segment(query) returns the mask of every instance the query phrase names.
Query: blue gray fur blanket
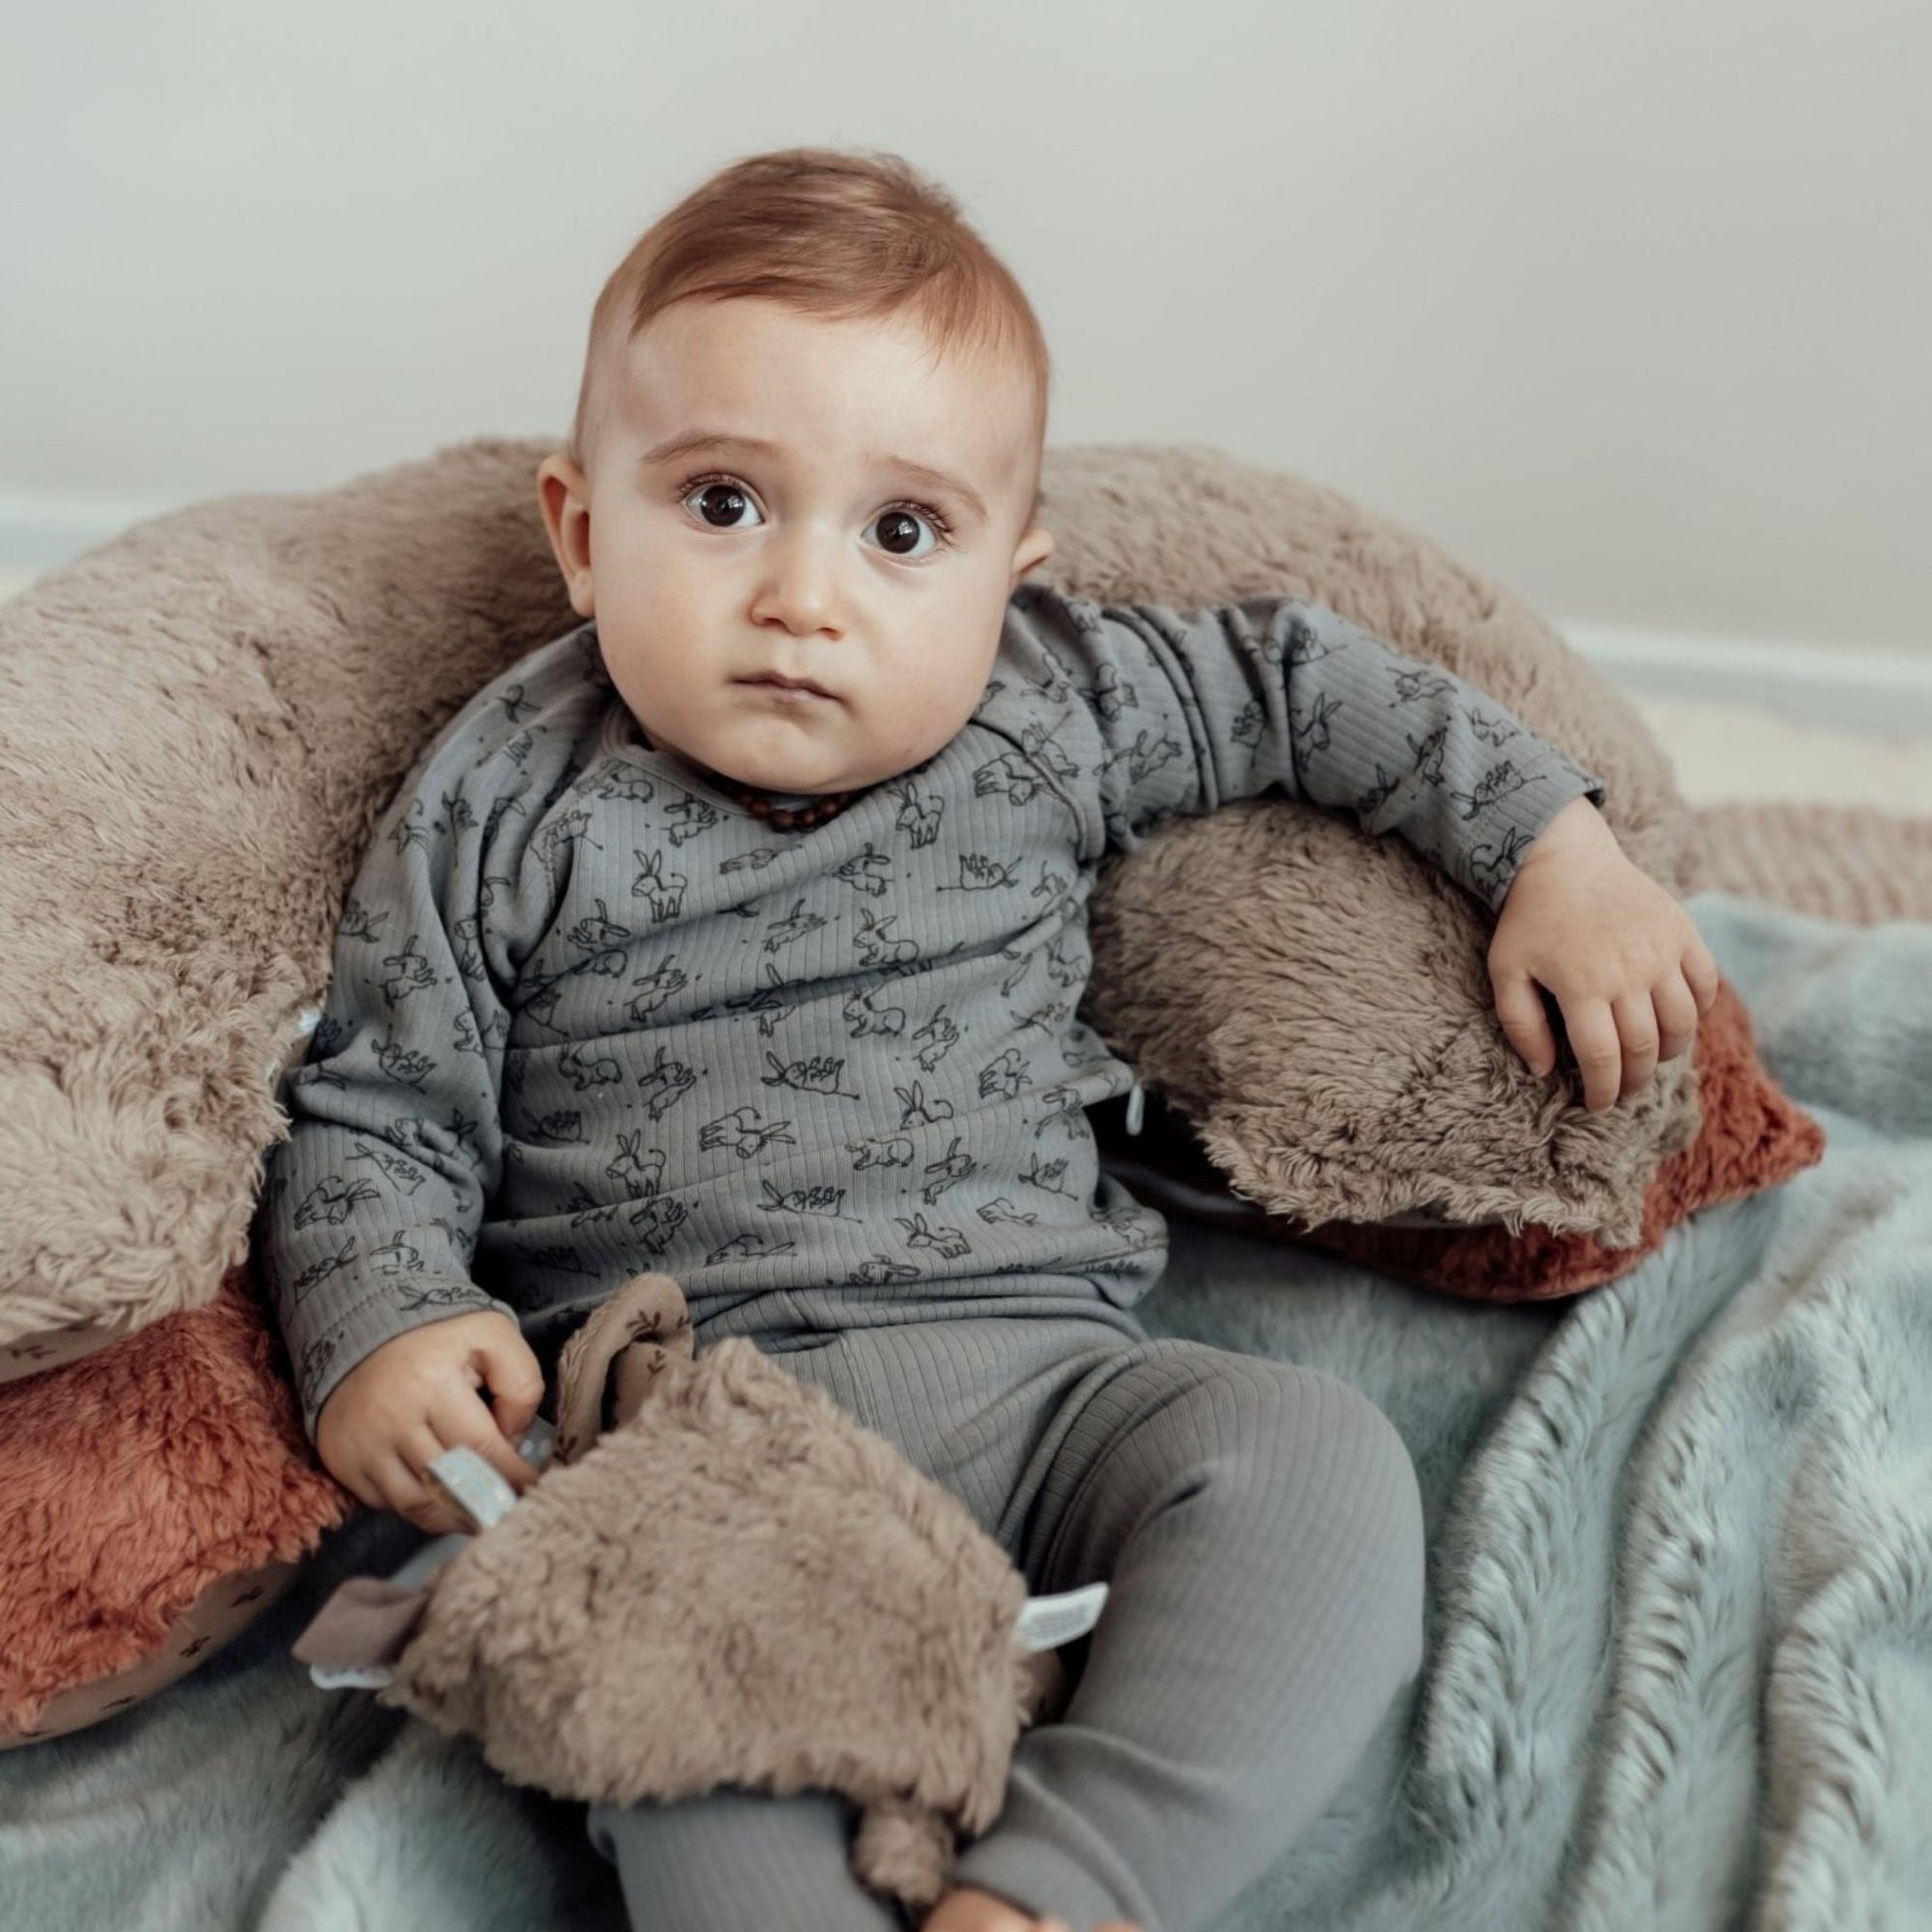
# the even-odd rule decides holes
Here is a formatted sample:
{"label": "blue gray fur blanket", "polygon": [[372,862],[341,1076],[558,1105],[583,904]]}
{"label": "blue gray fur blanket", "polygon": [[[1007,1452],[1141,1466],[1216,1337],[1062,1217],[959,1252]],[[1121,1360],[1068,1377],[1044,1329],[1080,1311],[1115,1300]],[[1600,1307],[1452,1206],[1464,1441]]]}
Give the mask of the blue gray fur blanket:
{"label": "blue gray fur blanket", "polygon": [[[1628,1277],[1565,1304],[1510,1308],[1457,1303],[1313,1254],[1176,1217],[1170,1275],[1142,1308],[1149,1328],[1295,1360],[1357,1384],[1399,1424],[1420,1469],[1432,1544],[1430,1648],[1424,1670],[1326,1815],[1219,1920],[1214,1932],[1522,1932],[1523,1928],[1862,1932],[1932,1924],[1932,923],[1843,926],[1719,894],[1689,906],[1752,1016],[1766,1066],[1827,1129],[1826,1158],[1780,1189],[1697,1214]],[[10,1931],[511,1932],[624,1925],[614,1876],[583,1836],[582,1809],[506,1786],[461,1741],[352,1693],[317,1691],[286,1646],[344,1575],[393,1569],[421,1537],[395,1517],[366,1515],[335,1534],[292,1593],[201,1671],[111,1723],[0,1757],[0,1921]]]}

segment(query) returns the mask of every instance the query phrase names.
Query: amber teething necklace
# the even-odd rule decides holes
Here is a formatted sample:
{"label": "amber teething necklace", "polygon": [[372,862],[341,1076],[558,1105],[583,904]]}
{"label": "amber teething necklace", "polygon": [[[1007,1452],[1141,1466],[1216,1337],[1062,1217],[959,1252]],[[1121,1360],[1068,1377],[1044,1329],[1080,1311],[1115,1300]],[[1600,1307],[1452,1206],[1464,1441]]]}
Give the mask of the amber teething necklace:
{"label": "amber teething necklace", "polygon": [[860,792],[856,789],[821,795],[805,806],[796,808],[775,805],[768,796],[719,774],[712,774],[713,781],[732,794],[745,809],[782,831],[805,830],[834,816]]}

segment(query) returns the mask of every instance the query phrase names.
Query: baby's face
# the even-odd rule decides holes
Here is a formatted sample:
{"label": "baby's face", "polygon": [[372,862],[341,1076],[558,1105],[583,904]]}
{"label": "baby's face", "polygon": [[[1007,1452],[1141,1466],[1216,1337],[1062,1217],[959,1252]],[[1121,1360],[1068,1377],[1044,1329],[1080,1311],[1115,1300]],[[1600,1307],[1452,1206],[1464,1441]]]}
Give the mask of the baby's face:
{"label": "baby's face", "polygon": [[[614,402],[582,469],[558,454],[537,473],[545,520],[577,614],[596,618],[606,668],[652,743],[710,770],[771,791],[822,792],[865,786],[921,763],[961,730],[985,689],[1012,588],[1050,553],[1051,537],[1028,521],[1035,455],[1024,375],[1019,369],[950,353],[934,362],[925,334],[911,321],[831,322],[801,315],[765,299],[682,300],[659,314],[625,351]],[[821,685],[828,697],[786,698],[758,678],[771,672]],[[665,447],[701,432],[759,439],[769,446]],[[944,473],[943,479],[906,473],[893,458]]]}

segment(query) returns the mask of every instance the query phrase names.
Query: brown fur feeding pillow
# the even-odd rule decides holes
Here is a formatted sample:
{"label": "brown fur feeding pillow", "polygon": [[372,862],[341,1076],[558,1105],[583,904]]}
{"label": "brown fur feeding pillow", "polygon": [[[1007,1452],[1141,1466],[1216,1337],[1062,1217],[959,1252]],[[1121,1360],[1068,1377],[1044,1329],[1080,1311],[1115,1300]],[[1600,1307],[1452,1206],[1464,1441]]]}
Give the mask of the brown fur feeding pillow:
{"label": "brown fur feeding pillow", "polygon": [[[1451,1223],[1590,1232],[1614,1248],[1640,1240],[1646,1190],[1662,1160],[1694,1142],[1701,1120],[1691,1055],[1664,1063],[1641,1095],[1591,1116],[1566,1046],[1556,1078],[1534,1077],[1499,1029],[1486,970],[1490,913],[1396,839],[1371,837],[1341,814],[1272,795],[1166,825],[1140,853],[1107,860],[1092,898],[1093,969],[1083,1015],[1197,1131],[1211,1159],[1245,1198],[1304,1221],[1385,1222],[1409,1214]],[[1603,813],[1627,855],[1669,889],[1685,891],[1692,822],[1666,759],[1631,706],[1522,602],[1413,532],[1303,480],[1242,464],[1210,449],[1128,449],[1066,451],[1051,469],[1043,519],[1057,537],[1052,581],[1096,600],[1189,607],[1286,590],[1325,605],[1410,654],[1442,665],[1485,690],[1607,783]]]}
{"label": "brown fur feeding pillow", "polygon": [[1104,1166],[1140,1197],[1171,1213],[1188,1213],[1253,1235],[1317,1248],[1427,1288],[1470,1299],[1508,1303],[1560,1299],[1608,1282],[1636,1268],[1675,1227],[1701,1208],[1776,1186],[1822,1159],[1826,1139],[1822,1127],[1781,1089],[1757,1058],[1748,1011],[1731,983],[1721,979],[1718,999],[1701,1024],[1694,1050],[1704,1125],[1695,1143],[1665,1159],[1645,1192],[1642,1233],[1635,1246],[1615,1249],[1591,1232],[1561,1234],[1533,1225],[1514,1235],[1501,1226],[1432,1227],[1331,1221],[1311,1226],[1235,1196],[1185,1120],[1155,1098],[1138,1134],[1129,1134],[1118,1106],[1097,1110],[1096,1132]]}
{"label": "brown fur feeding pillow", "polygon": [[[326,985],[341,897],[377,815],[436,729],[488,679],[574,622],[536,509],[533,476],[549,442],[484,439],[319,493],[222,498],[140,524],[0,605],[0,918],[11,942],[0,984],[0,1171],[11,1238],[0,1245],[0,1375],[24,1373],[213,1298],[225,1272],[244,1258],[262,1152],[283,1133],[275,1076],[302,1044],[295,1022]],[[1342,817],[1276,797],[1168,827],[1142,853],[1113,861],[1094,897],[1095,968],[1083,1015],[1199,1128],[1211,1155],[1247,1196],[1302,1218],[1379,1220],[1414,1210],[1637,1240],[1648,1179],[1699,1124],[1690,1058],[1668,1063],[1638,1100],[1589,1117],[1570,1078],[1535,1080],[1500,1035],[1483,966],[1489,914],[1397,842],[1371,840]],[[1402,647],[1477,681],[1608,782],[1606,816],[1630,854],[1667,885],[1679,884],[1688,821],[1663,759],[1631,709],[1523,606],[1420,538],[1324,489],[1203,450],[1125,447],[1049,451],[1043,515],[1060,542],[1050,579],[1068,593],[1180,606],[1284,589],[1307,593]]]}

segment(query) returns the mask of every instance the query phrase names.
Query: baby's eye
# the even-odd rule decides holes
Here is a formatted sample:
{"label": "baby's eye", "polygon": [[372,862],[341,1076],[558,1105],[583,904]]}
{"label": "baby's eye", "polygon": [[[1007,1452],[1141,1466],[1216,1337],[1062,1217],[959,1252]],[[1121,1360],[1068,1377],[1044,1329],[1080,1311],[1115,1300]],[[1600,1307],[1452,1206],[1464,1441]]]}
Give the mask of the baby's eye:
{"label": "baby's eye", "polygon": [[680,501],[688,503],[695,494],[700,500],[700,513],[713,527],[726,528],[748,527],[735,521],[737,511],[750,505],[750,498],[737,484],[724,481],[714,480],[689,486]]}
{"label": "baby's eye", "polygon": [[[904,561],[924,561],[946,542],[946,526],[936,512],[909,504],[900,504],[880,512],[869,527],[886,531],[882,544],[888,554]],[[680,503],[698,502],[698,513],[711,528],[740,529],[755,527],[740,520],[741,511],[754,507],[747,491],[730,479],[699,479],[685,488]],[[921,522],[932,532],[933,543],[924,550],[897,547],[909,542],[916,545]]]}
{"label": "baby's eye", "polygon": [[[874,519],[872,527],[884,529],[890,533],[887,542],[890,555],[910,561],[921,561],[935,553],[945,542],[942,526],[932,513],[916,509],[909,505],[898,505],[884,511]],[[934,539],[930,548],[922,551],[902,550],[892,546],[908,539],[916,544],[918,526],[922,523],[932,530]]]}

